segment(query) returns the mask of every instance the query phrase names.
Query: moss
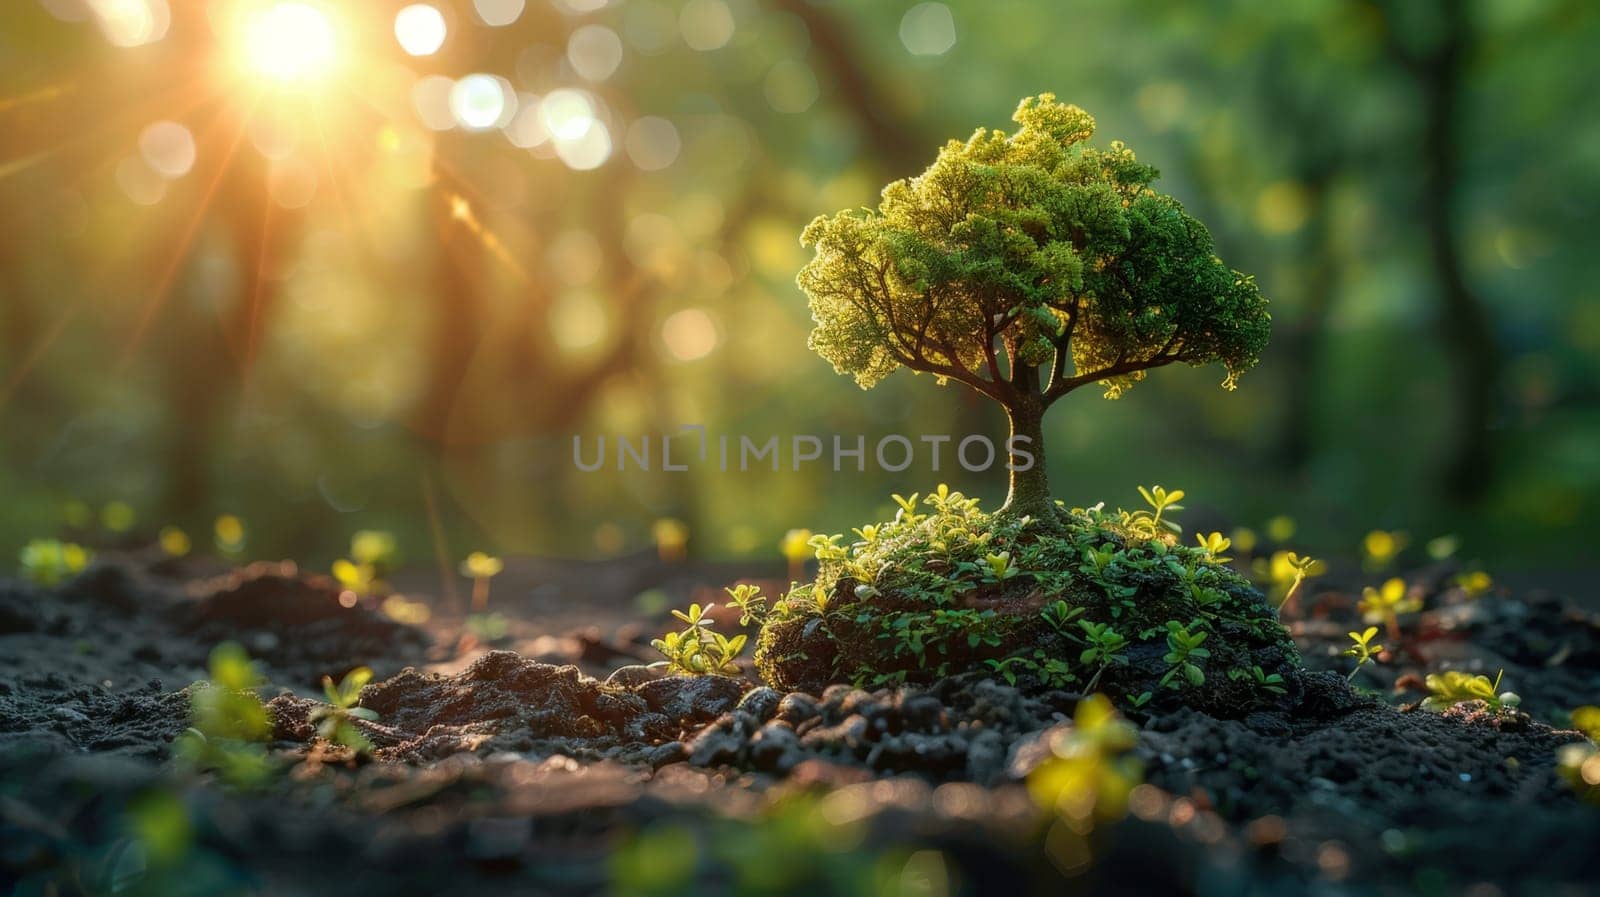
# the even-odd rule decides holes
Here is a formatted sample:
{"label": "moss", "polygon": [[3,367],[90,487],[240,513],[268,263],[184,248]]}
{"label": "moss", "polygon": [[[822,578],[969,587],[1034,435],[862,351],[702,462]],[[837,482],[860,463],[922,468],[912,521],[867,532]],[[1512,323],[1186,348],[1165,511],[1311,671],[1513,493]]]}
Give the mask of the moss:
{"label": "moss", "polygon": [[[799,586],[775,603],[759,636],[755,662],[761,675],[777,688],[817,691],[837,681],[873,686],[923,682],[978,669],[1017,684],[1074,691],[1103,690],[1127,704],[1182,702],[1231,715],[1291,701],[1298,686],[1299,655],[1262,594],[1206,548],[1181,545],[1159,513],[1072,509],[1047,523],[981,511],[976,501],[941,488],[925,499],[895,497],[902,507],[893,521],[859,529],[852,545],[835,536],[814,539],[821,569],[815,582]],[[1175,650],[1186,639],[1200,649],[1186,659],[1199,673],[1188,672]],[[1096,632],[1110,631],[1113,642],[1096,642]]]}

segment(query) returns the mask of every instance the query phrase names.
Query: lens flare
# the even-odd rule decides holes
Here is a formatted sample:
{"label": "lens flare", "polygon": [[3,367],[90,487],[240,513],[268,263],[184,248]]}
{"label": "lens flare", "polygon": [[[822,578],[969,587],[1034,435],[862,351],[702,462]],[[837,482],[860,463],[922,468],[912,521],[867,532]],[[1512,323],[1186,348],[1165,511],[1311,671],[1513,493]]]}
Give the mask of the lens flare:
{"label": "lens flare", "polygon": [[247,15],[243,23],[240,48],[243,66],[248,73],[282,83],[304,82],[327,74],[337,61],[334,26],[322,9],[305,2],[278,2],[257,9]]}

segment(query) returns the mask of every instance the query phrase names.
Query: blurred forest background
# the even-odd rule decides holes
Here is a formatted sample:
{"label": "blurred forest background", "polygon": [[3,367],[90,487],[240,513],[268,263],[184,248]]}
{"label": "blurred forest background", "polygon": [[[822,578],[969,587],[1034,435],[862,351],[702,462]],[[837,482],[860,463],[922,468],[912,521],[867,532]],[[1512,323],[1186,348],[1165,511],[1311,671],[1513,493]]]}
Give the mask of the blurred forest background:
{"label": "blurred forest background", "polygon": [[0,36],[0,548],[59,531],[63,518],[125,502],[142,533],[173,523],[207,534],[217,514],[240,515],[254,556],[333,557],[356,528],[391,529],[414,560],[428,562],[431,521],[458,547],[589,557],[643,550],[672,525],[701,557],[771,557],[789,527],[842,531],[887,510],[889,492],[925,491],[939,480],[997,502],[1005,471],[870,473],[579,473],[571,462],[573,433],[645,435],[697,422],[720,434],[1005,433],[1004,415],[974,395],[902,372],[866,393],[807,350],[808,310],[792,279],[806,258],[797,236],[813,215],[874,203],[884,182],[921,171],[942,141],[1008,122],[1019,97],[1050,90],[1098,117],[1097,145],[1124,139],[1274,302],[1275,336],[1259,367],[1228,394],[1217,370],[1165,369],[1114,403],[1085,390],[1049,417],[1052,486],[1069,503],[1133,504],[1139,482],[1187,488],[1193,513],[1245,525],[1289,513],[1305,549],[1349,556],[1371,528],[1461,536],[1466,554],[1511,567],[1593,565],[1588,523],[1600,513],[1600,285],[1595,281],[1600,170],[1600,6],[1588,0],[1181,2],[1166,0],[444,0],[326,4],[228,0],[7,0]]}

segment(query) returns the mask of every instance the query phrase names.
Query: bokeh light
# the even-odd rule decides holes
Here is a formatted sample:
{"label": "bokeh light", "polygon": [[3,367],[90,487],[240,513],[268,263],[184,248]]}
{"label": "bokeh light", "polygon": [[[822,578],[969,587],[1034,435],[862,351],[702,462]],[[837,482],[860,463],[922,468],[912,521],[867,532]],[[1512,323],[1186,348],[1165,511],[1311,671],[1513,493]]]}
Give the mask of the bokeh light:
{"label": "bokeh light", "polygon": [[526,5],[525,0],[473,0],[474,9],[481,21],[492,27],[503,27],[513,24],[521,17]]}
{"label": "bokeh light", "polygon": [[448,32],[447,24],[441,12],[431,5],[419,3],[402,8],[396,15],[394,26],[395,36],[402,49],[409,55],[417,57],[432,55],[442,47]]}
{"label": "bokeh light", "polygon": [[567,58],[573,69],[580,77],[592,81],[603,81],[611,77],[621,64],[623,57],[622,41],[615,32],[606,26],[591,24],[576,29],[569,39],[567,47]]}
{"label": "bokeh light", "polygon": [[596,124],[594,103],[587,93],[574,89],[562,88],[551,92],[543,98],[539,105],[540,120],[547,132],[557,140],[570,141],[582,138]]}
{"label": "bokeh light", "polygon": [[678,311],[668,316],[662,323],[661,337],[669,356],[678,361],[688,362],[704,358],[716,348],[719,340],[717,329],[710,315],[702,309],[691,308]]}
{"label": "bokeh light", "polygon": [[88,8],[108,42],[120,47],[134,47],[158,41],[164,37],[170,25],[171,15],[166,0],[87,0]]}
{"label": "bokeh light", "polygon": [[515,113],[516,98],[508,83],[496,76],[480,73],[475,73],[462,78],[454,84],[449,96],[449,107],[454,118],[461,126],[470,130],[486,130],[509,122]]}
{"label": "bokeh light", "polygon": [[688,0],[679,14],[679,26],[685,43],[692,49],[700,51],[716,50],[728,44],[735,30],[735,23],[729,6],[722,0]]}
{"label": "bokeh light", "polygon": [[573,138],[556,138],[556,155],[569,167],[575,170],[590,170],[600,167],[610,156],[613,148],[609,130],[603,122],[593,121],[590,127],[580,136]]}
{"label": "bokeh light", "polygon": [[159,175],[170,180],[180,178],[190,171],[196,160],[196,144],[190,131],[182,125],[172,121],[160,121],[147,126],[140,134],[139,143],[140,153],[149,168]]}
{"label": "bokeh light", "polygon": [[787,114],[803,113],[811,108],[819,97],[819,85],[811,67],[802,61],[786,60],[777,63],[769,71],[764,83],[764,92],[768,102],[775,111]]}
{"label": "bokeh light", "polygon": [[630,124],[625,137],[625,147],[629,157],[638,168],[645,171],[657,171],[670,166],[677,158],[681,149],[681,141],[677,129],[670,120],[654,116],[644,116]]}
{"label": "bokeh light", "polygon": [[504,127],[506,138],[514,146],[525,149],[530,149],[545,144],[551,137],[540,116],[540,99],[532,94],[519,94],[516,113]]}
{"label": "bokeh light", "polygon": [[948,6],[939,2],[923,2],[909,9],[902,18],[899,30],[900,39],[907,51],[916,56],[935,56],[942,55],[954,47],[957,39],[954,18]]}

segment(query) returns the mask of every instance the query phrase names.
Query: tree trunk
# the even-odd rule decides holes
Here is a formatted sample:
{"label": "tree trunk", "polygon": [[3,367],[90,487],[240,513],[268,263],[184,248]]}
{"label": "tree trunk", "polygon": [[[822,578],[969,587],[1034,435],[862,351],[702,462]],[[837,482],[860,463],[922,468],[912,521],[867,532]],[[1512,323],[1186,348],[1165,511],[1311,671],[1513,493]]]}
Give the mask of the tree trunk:
{"label": "tree trunk", "polygon": [[1494,461],[1491,425],[1494,412],[1494,394],[1500,371],[1500,358],[1490,318],[1467,281],[1454,225],[1460,184],[1463,70],[1475,36],[1464,5],[1445,3],[1447,39],[1431,56],[1422,71],[1425,109],[1424,144],[1426,159],[1422,193],[1423,217],[1440,300],[1439,319],[1446,352],[1454,368],[1455,402],[1452,442],[1445,470],[1445,487],[1452,499],[1471,501],[1481,498],[1492,481]]}
{"label": "tree trunk", "polygon": [[1008,497],[999,514],[1014,518],[1028,515],[1042,521],[1054,520],[1058,512],[1050,493],[1045,459],[1042,421],[1044,410],[1042,403],[1031,397],[1008,409],[1011,426],[1011,435],[1018,449],[1032,455],[1031,465],[1007,454],[1005,450],[1011,446],[1010,440],[999,454],[1015,464],[1011,470]]}

